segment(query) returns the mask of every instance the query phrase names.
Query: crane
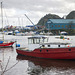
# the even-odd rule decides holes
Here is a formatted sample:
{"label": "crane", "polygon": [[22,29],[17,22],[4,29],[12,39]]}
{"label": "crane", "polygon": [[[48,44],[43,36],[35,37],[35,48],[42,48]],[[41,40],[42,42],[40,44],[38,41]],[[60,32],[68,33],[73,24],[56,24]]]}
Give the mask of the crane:
{"label": "crane", "polygon": [[[26,14],[24,14],[33,25],[34,27],[35,25],[29,18]],[[41,29],[35,30],[38,32],[44,30],[45,28]]]}
{"label": "crane", "polygon": [[24,14],[33,25],[35,24],[29,19],[29,17],[25,14]]}

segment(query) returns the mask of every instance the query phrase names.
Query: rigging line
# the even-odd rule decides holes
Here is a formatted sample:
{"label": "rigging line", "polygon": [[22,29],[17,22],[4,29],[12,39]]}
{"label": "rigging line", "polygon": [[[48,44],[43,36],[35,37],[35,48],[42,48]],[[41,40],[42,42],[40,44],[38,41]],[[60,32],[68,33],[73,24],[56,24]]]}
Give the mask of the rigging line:
{"label": "rigging line", "polygon": [[[5,16],[7,20],[8,26],[9,24],[8,17],[7,16],[5,8],[3,11],[4,11]],[[4,4],[3,7],[4,9]]]}
{"label": "rigging line", "polygon": [[5,16],[7,20],[6,20],[8,25],[9,25],[8,16],[7,18],[6,10],[4,8]]}

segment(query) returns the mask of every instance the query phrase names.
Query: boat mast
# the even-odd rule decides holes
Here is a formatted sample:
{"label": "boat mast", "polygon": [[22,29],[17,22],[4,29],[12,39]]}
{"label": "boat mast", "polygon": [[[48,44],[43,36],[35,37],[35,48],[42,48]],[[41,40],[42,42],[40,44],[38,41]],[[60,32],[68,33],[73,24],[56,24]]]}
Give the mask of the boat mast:
{"label": "boat mast", "polygon": [[2,36],[4,42],[4,37],[3,26],[3,12],[2,7],[3,9],[2,3],[1,1],[1,16],[2,22],[2,26],[3,38]]}

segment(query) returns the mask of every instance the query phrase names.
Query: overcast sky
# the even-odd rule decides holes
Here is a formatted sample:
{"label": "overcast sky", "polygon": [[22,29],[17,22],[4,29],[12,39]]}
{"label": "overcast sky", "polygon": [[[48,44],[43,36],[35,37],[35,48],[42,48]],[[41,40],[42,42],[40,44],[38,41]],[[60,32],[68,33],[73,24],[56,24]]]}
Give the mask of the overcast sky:
{"label": "overcast sky", "polygon": [[[3,1],[3,5],[4,19],[4,26],[9,25],[7,24],[15,26],[21,25],[25,26],[28,25],[32,25],[29,21],[24,15],[24,14],[28,14],[26,15],[31,19],[34,24],[38,24],[37,23],[40,19],[41,17],[45,16],[45,15],[50,13],[53,14],[59,15],[61,17],[68,14],[69,13],[74,10],[75,10],[75,0],[1,0],[0,1],[1,2]],[[0,15],[1,17],[1,13],[0,11]],[[1,6],[1,5],[0,3],[0,8]],[[0,22],[1,24],[1,19]]]}

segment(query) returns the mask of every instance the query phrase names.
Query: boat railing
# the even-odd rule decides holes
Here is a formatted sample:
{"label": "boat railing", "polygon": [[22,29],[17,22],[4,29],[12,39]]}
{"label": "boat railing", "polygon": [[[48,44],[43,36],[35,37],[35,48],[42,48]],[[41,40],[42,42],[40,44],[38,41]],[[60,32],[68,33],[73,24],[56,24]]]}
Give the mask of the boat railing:
{"label": "boat railing", "polygon": [[41,43],[39,48],[60,48],[65,47],[63,48],[67,47],[71,47],[70,43]]}
{"label": "boat railing", "polygon": [[57,42],[59,43],[56,42],[52,42],[54,43],[42,43],[39,45],[67,45],[72,43],[63,43]]}

